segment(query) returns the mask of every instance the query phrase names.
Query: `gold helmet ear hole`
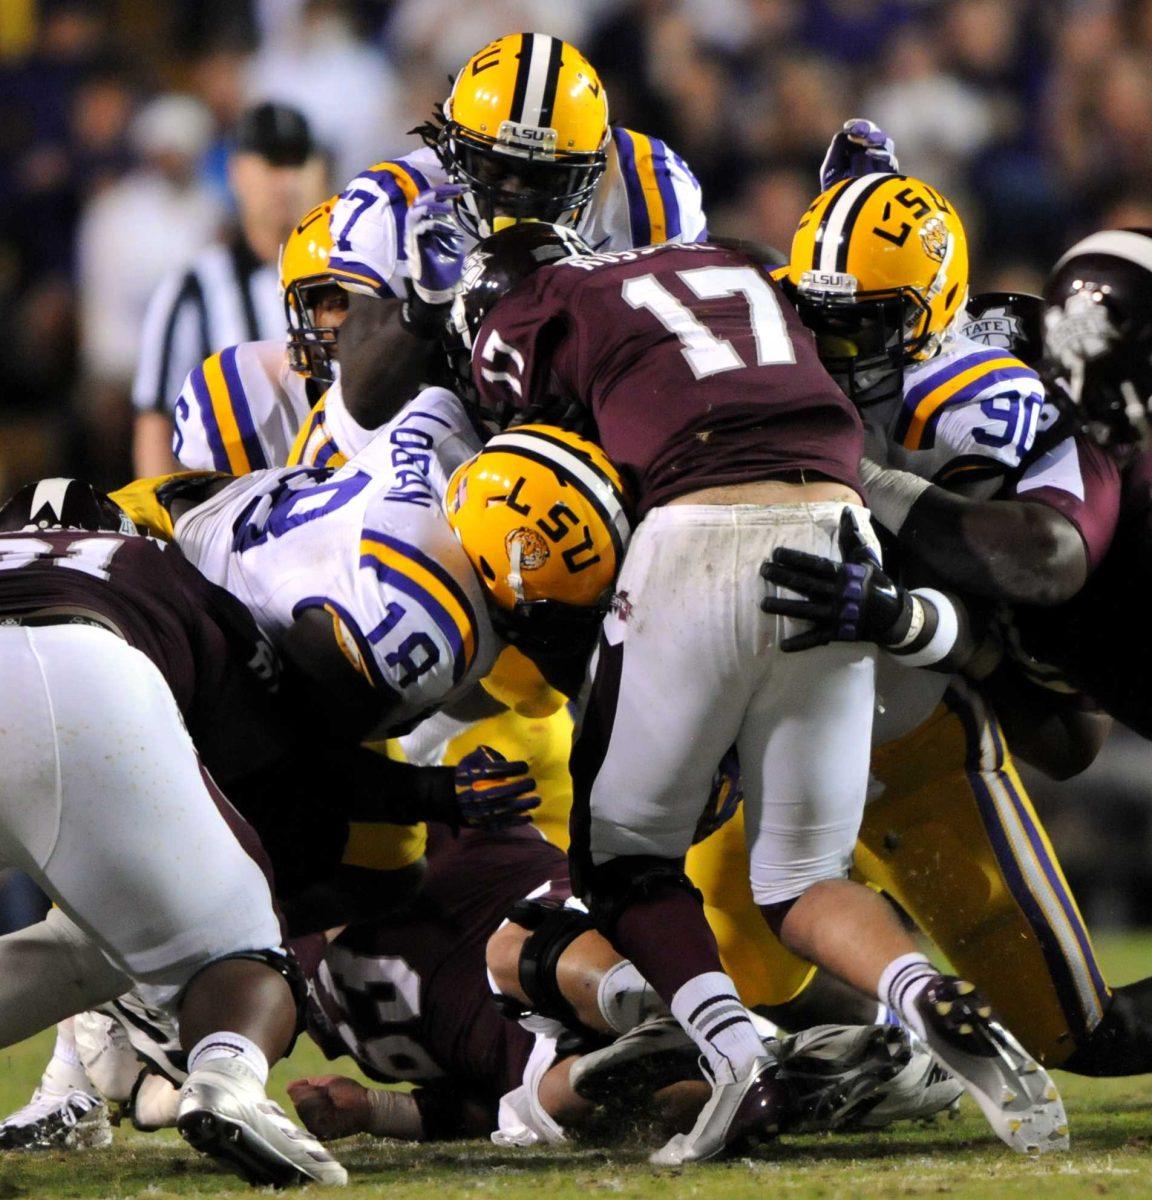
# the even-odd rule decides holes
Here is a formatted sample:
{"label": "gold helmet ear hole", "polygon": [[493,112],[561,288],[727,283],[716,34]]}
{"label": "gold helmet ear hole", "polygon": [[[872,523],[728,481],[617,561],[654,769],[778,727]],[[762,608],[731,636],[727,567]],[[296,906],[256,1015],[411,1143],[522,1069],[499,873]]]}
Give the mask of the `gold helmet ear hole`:
{"label": "gold helmet ear hole", "polygon": [[479,562],[483,575],[491,582],[496,582],[496,573],[488,562],[487,559],[481,556]]}

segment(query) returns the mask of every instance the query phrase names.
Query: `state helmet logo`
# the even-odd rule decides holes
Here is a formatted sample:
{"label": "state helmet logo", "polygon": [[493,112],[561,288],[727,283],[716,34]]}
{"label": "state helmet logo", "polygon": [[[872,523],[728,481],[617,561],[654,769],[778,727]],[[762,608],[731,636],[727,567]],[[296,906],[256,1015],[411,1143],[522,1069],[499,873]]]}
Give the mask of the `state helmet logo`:
{"label": "state helmet logo", "polygon": [[550,550],[546,541],[539,533],[526,527],[518,527],[507,534],[505,541],[506,550],[511,560],[515,560],[514,549],[519,548],[519,569],[527,571],[538,570],[544,566],[550,557]]}

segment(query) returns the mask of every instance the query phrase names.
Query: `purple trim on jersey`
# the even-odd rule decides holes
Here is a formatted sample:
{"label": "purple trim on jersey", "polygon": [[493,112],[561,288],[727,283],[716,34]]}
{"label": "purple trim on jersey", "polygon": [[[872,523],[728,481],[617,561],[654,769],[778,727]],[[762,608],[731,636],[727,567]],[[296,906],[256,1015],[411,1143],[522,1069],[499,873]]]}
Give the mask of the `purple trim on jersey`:
{"label": "purple trim on jersey", "polygon": [[653,136],[650,141],[652,147],[655,176],[664,207],[666,230],[666,240],[672,240],[679,237],[681,233],[680,209],[668,164],[669,152],[665,143]]}
{"label": "purple trim on jersey", "polygon": [[218,470],[231,473],[231,466],[213,410],[211,398],[201,364],[194,369],[190,376],[193,392],[199,408],[214,466]]}
{"label": "purple trim on jersey", "polygon": [[[373,569],[379,579],[407,595],[421,604],[432,618],[450,645],[454,656],[453,683],[458,682],[470,664],[466,659],[463,633],[454,619],[437,598],[414,580],[387,565],[371,554],[363,554],[359,565]],[[417,564],[438,580],[460,605],[474,632],[474,652],[478,650],[479,630],[473,606],[455,580],[437,563],[415,547],[392,536],[364,528],[362,539],[378,541]]]}
{"label": "purple trim on jersey", "polygon": [[316,453],[314,465],[319,468],[325,468],[332,458],[337,452],[337,448],[335,443],[330,436],[326,434],[326,439],[319,449]]}
{"label": "purple trim on jersey", "polygon": [[387,681],[381,673],[372,649],[356,622],[347,609],[329,597],[318,595],[305,597],[293,606],[292,615],[295,621],[305,610],[330,608],[335,611],[356,642],[362,658],[371,676],[374,686],[391,701],[398,704],[402,702],[402,697]]}
{"label": "purple trim on jersey", "polygon": [[[392,172],[382,168],[365,172],[362,177],[373,180],[387,196],[389,204],[392,209],[396,230],[397,261],[403,261],[407,258],[404,243],[404,233],[409,202]],[[418,193],[429,189],[429,182],[422,173],[406,164],[398,162],[397,165],[410,176],[417,187]]]}
{"label": "purple trim on jersey", "polygon": [[232,346],[222,351],[220,358],[223,375],[247,459],[252,470],[264,469],[269,466],[255,426],[247,396],[236,365],[237,346]]}
{"label": "purple trim on jersey", "polygon": [[332,271],[341,271],[365,278],[380,291],[392,294],[392,289],[386,280],[381,275],[359,259],[346,259],[334,251],[329,258],[329,266]]}
{"label": "purple trim on jersey", "polygon": [[[928,438],[934,433],[940,419],[945,412],[959,405],[973,400],[994,384],[1008,382],[1020,379],[1025,372],[1015,368],[999,368],[990,371],[960,389],[934,411],[925,426],[924,437]],[[1026,395],[1038,405],[1042,402],[1040,398],[1029,391]],[[928,448],[929,444],[922,441],[922,448]],[[1038,380],[1033,372],[1028,373]]]}
{"label": "purple trim on jersey", "polygon": [[630,135],[626,130],[616,127],[611,131],[616,145],[627,196],[633,246],[647,246],[651,240],[651,231],[646,202],[636,166],[634,144]]}

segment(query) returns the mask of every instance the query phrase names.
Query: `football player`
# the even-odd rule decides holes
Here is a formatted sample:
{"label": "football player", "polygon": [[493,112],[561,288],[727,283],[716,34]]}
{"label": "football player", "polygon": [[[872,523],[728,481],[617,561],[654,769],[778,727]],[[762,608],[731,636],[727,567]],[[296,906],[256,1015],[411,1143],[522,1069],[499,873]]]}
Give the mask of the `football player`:
{"label": "football player", "polygon": [[349,182],[332,215],[333,264],[353,291],[342,347],[344,400],[351,416],[365,428],[375,428],[416,391],[418,383],[434,378],[434,342],[465,255],[478,239],[511,220],[532,219],[571,224],[594,248],[617,250],[669,241],[694,242],[705,234],[700,187],[682,158],[658,138],[610,125],[607,94],[594,68],[575,47],[547,34],[519,32],[499,38],[478,51],[463,65],[441,110],[419,130],[427,146],[395,160],[381,162]]}
{"label": "football player", "polygon": [[[348,293],[339,285],[337,272],[330,265],[331,241],[328,224],[335,197],[306,214],[289,236],[281,251],[280,279],[288,340],[245,342],[214,354],[189,374],[176,403],[173,453],[182,465],[192,470],[217,470],[239,476],[253,470],[286,465],[292,447],[311,410],[337,376],[337,336],[347,311]],[[316,465],[343,465],[339,462],[317,461]]]}
{"label": "football player", "polygon": [[[863,432],[856,411],[821,368],[810,339],[765,272],[735,251],[703,245],[653,247],[619,254],[596,254],[566,227],[521,223],[487,239],[470,255],[453,308],[453,323],[471,349],[474,384],[485,415],[505,426],[518,411],[580,411],[631,487],[643,520],[630,545],[601,637],[589,701],[574,752],[573,864],[597,925],[649,980],[699,1047],[713,1081],[713,1092],[690,1133],[672,1138],[652,1161],[671,1164],[708,1159],[777,1124],[782,1101],[776,1071],[736,995],[683,864],[717,761],[736,742],[743,767],[753,893],[766,919],[792,950],[886,1001],[966,1084],[1001,1137],[1020,1152],[1067,1145],[1062,1106],[1048,1077],[998,1025],[970,984],[939,974],[917,949],[883,899],[845,878],[866,794],[875,659],[836,647],[794,676],[778,650],[779,628],[739,617],[756,584],[746,558],[758,545],[829,546],[833,554],[842,512],[869,538],[857,471]],[[536,537],[510,539],[485,581],[497,602],[501,582],[515,593],[530,558],[540,561]],[[900,649],[915,656],[938,640],[914,621],[899,632]],[[448,510],[468,501],[450,488]],[[498,440],[515,451],[515,429]]]}
{"label": "football player", "polygon": [[[180,1097],[178,1128],[186,1140],[254,1182],[283,1184],[316,1180],[342,1186],[346,1171],[264,1095],[269,1065],[287,1051],[296,1030],[299,972],[285,952],[259,845],[204,769],[188,729],[217,751],[222,740],[242,739],[257,756],[268,744],[267,707],[260,698],[271,682],[256,675],[266,646],[235,599],[208,584],[179,554],[143,537],[110,499],[73,480],[46,480],[30,486],[6,506],[0,542],[0,650],[7,687],[4,694],[0,857],[30,874],[57,904],[44,924],[67,962],[49,1005],[28,1003],[28,960],[10,961],[0,975],[0,1044],[11,1045],[76,1009],[78,987],[89,1003],[113,998],[135,983],[178,1012],[190,1071]],[[133,733],[143,712],[150,714],[147,739]]]}
{"label": "football player", "polygon": [[[314,981],[309,1011],[309,1031],[331,1058],[348,1053],[370,1077],[384,1083],[415,1082],[414,1091],[375,1090],[338,1075],[295,1080],[288,1088],[304,1123],[325,1140],[360,1133],[422,1141],[488,1135],[505,1147],[558,1143],[590,1120],[593,1096],[636,1105],[637,1089],[660,1090],[655,1076],[626,1090],[618,1056],[610,1077],[592,1046],[638,1027],[661,1047],[668,1082],[696,1081],[685,1100],[698,1108],[707,1097],[690,1040],[668,1037],[666,1008],[637,972],[595,932],[590,918],[572,899],[564,854],[525,828],[497,833],[467,832],[454,840],[442,826],[432,826],[429,837],[429,873],[421,896],[407,913],[347,929],[329,946]],[[841,1049],[846,1037],[867,1044],[873,1084],[836,1091],[856,1064],[823,1058],[823,1073],[801,1076],[802,1061],[811,1067],[816,1053],[783,1051],[796,1093],[794,1121],[820,1116],[822,1129],[854,1119],[884,1123],[900,1079],[924,1072],[927,1055],[914,1053],[905,1034],[889,1029],[837,1032]],[[499,993],[505,1016],[493,1002],[490,983]]]}
{"label": "football player", "polygon": [[[955,682],[943,696],[947,709],[877,752],[873,771],[886,789],[866,815],[858,866],[886,888],[986,989],[1028,1045],[1044,1061],[1094,1073],[1147,1070],[1140,1039],[1126,1039],[1127,1054],[1111,1054],[1119,1027],[1130,1021],[1104,982],[1080,915],[1014,769],[1000,727],[979,691]],[[881,415],[871,443],[908,470],[864,466],[871,502],[879,521],[944,580],[998,599],[1050,602],[1075,593],[1108,544],[1116,507],[1107,501],[1115,471],[1090,445],[1062,439],[1059,429],[1047,431],[1036,460],[1007,472],[1022,455],[1001,415],[1018,431],[1031,422],[1023,390],[1000,397],[998,371],[1020,380],[1016,360],[989,364],[974,356],[972,377],[944,396],[933,438],[937,461],[909,453],[906,435],[924,398],[906,386],[896,422]],[[937,280],[930,260],[916,298],[893,299],[870,258],[934,257],[919,234],[952,216],[950,204],[935,207],[934,193],[909,191],[904,199],[930,204],[920,216],[904,207],[905,249],[893,248],[890,220],[853,220],[836,253],[852,260],[873,288],[855,287],[851,271],[820,291],[811,263],[828,245],[811,225],[833,211],[827,192],[801,224],[790,277],[810,298],[800,301],[846,387],[869,370],[873,386],[907,367],[897,328],[937,336],[943,349],[936,357],[951,362],[952,327],[920,324]],[[947,899],[954,889],[917,887],[931,832],[936,856],[942,832],[948,825],[955,878],[999,876],[1003,883],[985,901],[1002,913],[998,923]],[[1099,742],[1102,730],[1070,705],[1054,716],[1048,704],[1046,721],[1013,722],[1028,753],[1052,760],[1051,745],[1058,747],[1057,771],[1069,769],[1069,731]],[[981,495],[1013,485],[1021,504],[971,503],[929,484],[934,477],[967,490],[978,476]],[[857,186],[866,218],[868,196],[908,184],[898,177],[879,176],[841,185],[838,194]],[[1009,940],[995,945],[983,941],[995,924]],[[893,710],[902,685],[894,679],[884,705]],[[1076,493],[1105,499],[1102,504],[1074,505]],[[914,270],[886,279],[898,291]],[[952,272],[939,296],[967,278]],[[1029,1003],[1021,1005],[1020,978],[1029,979]],[[789,589],[784,577],[786,563],[768,570]],[[984,553],[962,553],[959,547],[980,542]],[[931,807],[920,802],[927,791],[936,792]],[[873,409],[864,407],[865,422],[873,426]],[[925,436],[933,414],[922,413]],[[1050,732],[1044,748],[1036,734]],[[827,579],[815,585],[828,596]]]}

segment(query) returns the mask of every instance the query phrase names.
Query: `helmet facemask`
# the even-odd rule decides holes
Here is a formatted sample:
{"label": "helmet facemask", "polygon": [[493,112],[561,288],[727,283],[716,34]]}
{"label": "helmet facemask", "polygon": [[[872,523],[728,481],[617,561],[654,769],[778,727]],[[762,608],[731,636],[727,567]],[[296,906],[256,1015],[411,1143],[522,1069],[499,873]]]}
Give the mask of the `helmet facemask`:
{"label": "helmet facemask", "polygon": [[904,288],[868,293],[818,291],[801,283],[795,305],[804,324],[814,335],[821,363],[847,396],[860,409],[898,398],[902,394],[905,366],[923,352],[929,341],[930,309],[916,289]]}
{"label": "helmet facemask", "polygon": [[449,118],[441,129],[434,145],[449,177],[469,189],[456,200],[457,217],[464,229],[481,239],[499,230],[501,217],[510,222],[531,220],[554,224],[576,226],[593,195],[607,164],[605,145],[590,153],[562,153],[555,150],[555,130],[539,130],[544,136],[538,146],[525,146],[503,127],[496,139],[466,129]]}
{"label": "helmet facemask", "polygon": [[288,327],[288,361],[293,372],[329,385],[335,381],[334,359],[338,336],[338,328],[317,325],[315,321],[315,308],[322,295],[333,290],[343,293],[339,286],[329,276],[315,275],[294,280],[285,290],[284,301]]}

